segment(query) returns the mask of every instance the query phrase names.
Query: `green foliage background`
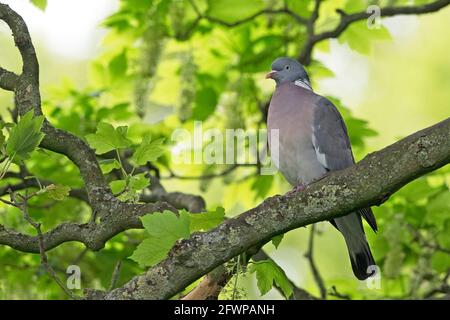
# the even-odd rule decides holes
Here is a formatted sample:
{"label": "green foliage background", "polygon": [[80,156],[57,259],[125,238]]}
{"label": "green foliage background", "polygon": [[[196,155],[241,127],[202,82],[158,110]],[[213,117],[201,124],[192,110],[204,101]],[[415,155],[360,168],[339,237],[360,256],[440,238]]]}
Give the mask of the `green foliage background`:
{"label": "green foliage background", "polygon": [[[36,39],[41,68],[44,113],[56,127],[65,129],[87,140],[93,147],[100,142],[91,139],[102,122],[115,126],[128,126],[127,138],[116,137],[119,149],[139,145],[146,134],[152,141],[163,138],[167,151],[174,146],[169,139],[174,129],[183,128],[193,131],[193,121],[202,120],[204,128],[264,128],[263,108],[273,89],[273,84],[263,79],[276,56],[298,56],[307,31],[288,15],[263,15],[232,28],[204,19],[196,24],[196,12],[188,0],[122,0],[117,11],[101,23],[107,31],[101,43],[102,51],[90,61],[65,61],[53,55]],[[438,13],[416,18],[416,30],[406,37],[390,35],[387,28],[371,30],[362,22],[354,24],[336,41],[327,40],[316,46],[309,70],[315,90],[332,98],[346,120],[357,159],[406,135],[449,116],[450,86],[449,39],[442,30],[448,30],[450,11],[448,7]],[[315,243],[314,258],[329,290],[333,287],[352,298],[386,298],[422,297],[442,283],[442,278],[450,271],[450,170],[448,166],[406,186],[380,208],[374,208],[380,230],[377,236],[367,229],[368,239],[382,272],[381,289],[370,289],[353,278],[343,239],[329,224],[321,223]],[[225,208],[226,216],[231,217],[261,202],[265,197],[286,191],[290,188],[279,174],[273,177],[259,176],[255,167],[242,167],[215,179],[179,179],[171,176],[196,176],[223,172],[228,166],[184,165],[174,163],[169,151],[151,163],[159,170],[162,182],[169,191],[182,191],[203,195],[208,209]],[[129,258],[139,243],[147,237],[145,229],[124,232],[108,242],[103,250],[96,252],[86,251],[79,243],[66,243],[49,252],[50,262],[63,278],[67,265],[78,264],[82,269],[82,288],[108,288],[114,267],[120,259],[123,263],[118,286],[145,269]],[[65,298],[64,294],[48,276],[40,264],[39,255],[22,253],[1,245],[0,250],[0,298]],[[356,105],[343,105],[348,97],[329,94],[320,90],[329,79],[337,78],[342,83],[353,81],[331,70],[318,58],[333,54],[336,43],[348,47],[347,59],[364,59],[369,71],[367,83],[358,94],[362,97]],[[265,248],[294,283],[316,295],[318,291],[304,254],[307,248],[308,230],[303,229],[288,232],[277,249],[270,243]],[[216,19],[230,23],[246,18],[263,8],[278,7],[284,3],[297,14],[307,18],[313,7],[313,1],[275,0],[196,0],[197,9]],[[33,200],[30,212],[48,230],[65,221],[87,222],[91,211],[85,203],[68,197],[56,202],[44,195]],[[36,151],[25,162],[33,176],[75,189],[83,186],[77,168],[67,159],[55,153]],[[336,8],[343,8],[348,13],[364,10],[368,4],[365,0],[351,1],[324,1],[320,12],[318,31],[331,29],[337,22]],[[35,232],[22,218],[15,208],[0,205],[0,224],[31,234]],[[246,272],[239,284],[241,298],[282,298],[275,289],[261,297],[256,287],[255,272]],[[19,72],[20,64],[9,33],[1,31],[0,38],[2,64]],[[11,121],[8,109],[13,107],[11,94],[0,92],[0,113],[3,119]],[[0,188],[16,182],[13,178],[3,178]],[[382,5],[386,2],[401,5],[411,1],[379,1]],[[32,1],[44,11],[46,1]],[[109,180],[117,185],[118,178],[106,172]],[[140,193],[145,183],[134,191]],[[124,200],[135,200],[134,194]]]}

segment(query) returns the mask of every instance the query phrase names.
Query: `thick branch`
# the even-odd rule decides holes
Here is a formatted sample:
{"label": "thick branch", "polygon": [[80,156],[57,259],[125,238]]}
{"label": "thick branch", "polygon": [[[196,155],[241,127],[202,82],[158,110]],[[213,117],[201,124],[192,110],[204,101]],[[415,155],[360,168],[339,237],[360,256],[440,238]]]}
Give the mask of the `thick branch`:
{"label": "thick branch", "polygon": [[106,295],[106,299],[166,299],[181,291],[192,282],[216,267],[250,248],[266,243],[274,236],[302,226],[344,215],[357,209],[383,203],[390,195],[409,182],[450,162],[450,118],[444,121],[410,136],[380,151],[371,154],[357,164],[345,170],[334,172],[308,187],[305,191],[269,198],[261,204],[237,217],[226,221],[211,231],[192,235],[190,239],[177,242],[165,260],[148,270],[145,274],[135,277],[122,287],[115,290]]}
{"label": "thick branch", "polygon": [[178,209],[185,209],[192,213],[197,213],[201,212],[205,210],[205,203],[204,199],[200,196],[186,193],[178,192],[167,192],[169,193],[159,194],[142,195],[140,200],[147,203],[151,202],[162,201],[169,203],[173,206]]}
{"label": "thick branch", "polygon": [[0,19],[5,21],[11,29],[14,38],[15,44],[19,50],[22,57],[23,64],[22,75],[32,81],[34,85],[39,85],[39,67],[36,55],[27,26],[21,16],[11,9],[8,5],[0,3]]}
{"label": "thick branch", "polygon": [[[65,155],[75,163],[79,169],[84,182],[86,191],[93,209],[103,215],[104,203],[110,201],[113,197],[110,189],[104,178],[96,158],[95,152],[81,139],[65,131],[54,128],[48,121],[45,121],[42,130],[45,134],[41,147]],[[16,81],[14,89],[16,105],[21,115],[30,110],[34,110],[35,114],[42,114],[41,105],[41,100],[39,88],[39,66],[34,47],[26,25],[21,16],[19,15],[7,5],[0,3],[0,19],[5,21],[11,29],[14,39],[22,57],[23,65],[23,71]]]}
{"label": "thick branch", "polygon": [[[45,250],[47,251],[63,243],[71,241],[77,241],[82,243],[92,250],[99,250],[103,248],[106,241],[125,230],[142,227],[139,217],[148,213],[161,212],[164,210],[169,210],[176,211],[173,207],[167,204],[163,203],[136,205],[121,203],[117,201],[111,201],[109,205],[112,214],[107,215],[102,218],[98,224],[93,222],[84,224],[74,223],[64,223],[47,232],[42,235],[45,246]],[[0,244],[7,245],[17,250],[25,252],[40,253],[38,237],[24,234],[6,228],[0,224]]]}
{"label": "thick branch", "polygon": [[19,76],[14,73],[0,67],[0,88],[10,91],[14,91],[15,88],[18,81]]}

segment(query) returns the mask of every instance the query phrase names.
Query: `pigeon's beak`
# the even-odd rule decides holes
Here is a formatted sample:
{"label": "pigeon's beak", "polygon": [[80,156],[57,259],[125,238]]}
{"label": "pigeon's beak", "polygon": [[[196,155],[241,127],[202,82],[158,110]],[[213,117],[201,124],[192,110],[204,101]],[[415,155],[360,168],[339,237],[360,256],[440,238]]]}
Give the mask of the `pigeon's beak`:
{"label": "pigeon's beak", "polygon": [[270,72],[266,74],[265,79],[273,79],[273,77],[276,73],[278,71],[273,70],[271,71]]}

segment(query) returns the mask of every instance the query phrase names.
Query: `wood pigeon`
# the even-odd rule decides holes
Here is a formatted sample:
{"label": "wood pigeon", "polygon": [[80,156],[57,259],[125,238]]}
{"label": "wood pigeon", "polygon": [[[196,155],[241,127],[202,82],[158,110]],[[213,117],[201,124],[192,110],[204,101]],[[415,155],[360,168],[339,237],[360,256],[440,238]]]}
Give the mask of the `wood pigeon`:
{"label": "wood pigeon", "polygon": [[[278,141],[271,141],[269,133],[269,148],[274,150],[274,143],[278,143],[278,159],[274,159],[275,164],[286,179],[297,190],[303,190],[306,185],[322,177],[330,171],[344,169],[354,164],[354,160],[346,126],[338,110],[328,99],[317,94],[312,90],[308,75],[302,65],[297,61],[290,58],[282,57],[275,60],[272,64],[272,71],[265,76],[276,81],[276,89],[272,97],[269,108],[267,122],[268,130],[279,129]],[[372,267],[375,263],[364,233],[361,216],[365,218],[373,230],[377,230],[376,220],[370,208],[365,208],[330,221],[343,235],[349,252],[352,268],[355,275],[359,280],[363,280],[372,275],[376,270]]]}

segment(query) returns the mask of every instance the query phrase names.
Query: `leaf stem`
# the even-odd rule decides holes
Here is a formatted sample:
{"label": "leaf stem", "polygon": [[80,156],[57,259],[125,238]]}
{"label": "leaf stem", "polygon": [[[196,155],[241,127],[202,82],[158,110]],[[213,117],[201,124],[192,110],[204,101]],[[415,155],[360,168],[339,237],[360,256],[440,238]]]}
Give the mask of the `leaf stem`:
{"label": "leaf stem", "polygon": [[238,281],[240,270],[240,256],[241,258],[240,254],[237,258],[237,262],[235,275],[235,279],[234,283],[233,288],[232,300],[235,300],[236,295],[237,291],[237,287]]}
{"label": "leaf stem", "polygon": [[16,154],[14,153],[12,157],[8,158],[10,157],[7,158],[3,167],[3,168],[0,173],[0,181],[5,176],[10,166],[11,165]]}
{"label": "leaf stem", "polygon": [[122,175],[123,173],[123,178],[126,180],[128,176],[128,175],[125,170],[123,166],[122,160],[121,159],[120,154],[118,149],[115,149],[118,160],[121,167]]}

